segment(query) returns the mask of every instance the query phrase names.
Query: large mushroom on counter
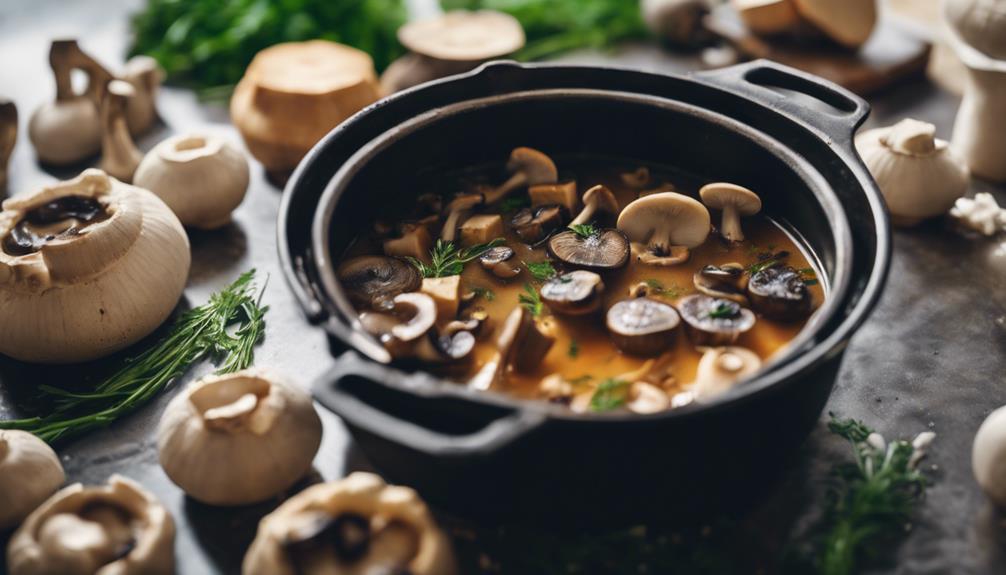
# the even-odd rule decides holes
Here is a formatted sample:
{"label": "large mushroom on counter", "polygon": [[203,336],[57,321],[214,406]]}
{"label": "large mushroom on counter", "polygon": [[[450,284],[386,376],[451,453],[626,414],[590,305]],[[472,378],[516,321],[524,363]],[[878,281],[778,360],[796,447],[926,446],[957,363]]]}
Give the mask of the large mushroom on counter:
{"label": "large mushroom on counter", "polygon": [[561,262],[567,267],[602,272],[623,268],[628,263],[630,252],[629,241],[623,233],[615,229],[604,229],[585,235],[572,229],[552,236],[548,241],[547,250],[550,257]]}
{"label": "large mushroom on counter", "polygon": [[727,183],[714,183],[704,186],[700,191],[700,195],[705,205],[711,208],[722,210],[722,217],[719,231],[722,237],[731,241],[739,242],[745,239],[740,222],[740,217],[754,215],[761,210],[762,204],[758,195],[744,187]]}
{"label": "large mushroom on counter", "polygon": [[360,256],[345,261],[339,265],[336,274],[349,299],[355,306],[363,308],[376,308],[380,309],[389,307],[394,297],[402,293],[413,292],[420,289],[422,278],[415,266],[400,258],[381,256]]}
{"label": "large mushroom on counter", "polygon": [[15,527],[32,511],[60,488],[66,478],[58,457],[50,446],[33,434],[19,430],[0,430],[0,531]]}
{"label": "large mushroom on counter", "polygon": [[701,402],[717,396],[727,391],[737,384],[741,379],[748,377],[758,371],[763,363],[757,354],[745,348],[732,346],[710,348],[705,351],[698,365],[696,379],[694,383],[689,390],[694,400]]}
{"label": "large mushroom on counter", "polygon": [[613,193],[606,187],[602,185],[597,185],[587,190],[584,194],[582,200],[584,207],[574,220],[569,224],[572,226],[586,224],[592,221],[596,214],[605,213],[612,215],[618,214],[618,203]]}
{"label": "large mushroom on counter", "polygon": [[506,370],[511,367],[518,372],[528,372],[537,368],[554,343],[556,338],[541,331],[532,314],[522,306],[518,306],[507,317],[499,330],[496,342],[497,351],[468,382],[469,388],[487,390],[498,385]]}
{"label": "large mushroom on counter", "polygon": [[641,263],[662,266],[675,265],[687,261],[690,256],[690,249],[701,245],[707,237],[710,229],[710,218],[708,210],[699,202],[687,196],[672,192],[666,192],[644,196],[632,202],[623,209],[619,216],[617,226],[631,241],[635,255]]}
{"label": "large mushroom on counter", "polygon": [[598,310],[602,302],[602,297],[605,287],[601,277],[593,272],[581,270],[556,276],[548,280],[541,286],[540,293],[543,302],[554,312],[561,315],[569,315],[573,316],[590,314]]}
{"label": "large mushroom on counter", "polygon": [[764,317],[779,321],[793,321],[805,317],[811,310],[812,298],[801,273],[789,266],[781,265],[773,265],[755,272],[748,281],[747,292],[752,308]]}
{"label": "large mushroom on counter", "polygon": [[509,179],[501,185],[485,193],[485,203],[490,204],[498,202],[512,192],[522,187],[540,184],[555,183],[558,179],[558,171],[552,159],[541,151],[527,147],[518,147],[512,151],[506,166],[507,171],[510,175]]}
{"label": "large mushroom on counter", "polygon": [[669,304],[645,297],[619,301],[609,309],[606,315],[606,323],[610,337],[620,350],[631,355],[644,356],[655,356],[665,351],[674,343],[681,320],[678,312]]}
{"label": "large mushroom on counter", "polygon": [[734,301],[702,295],[690,295],[678,301],[677,309],[685,323],[686,331],[695,346],[716,346],[732,344],[744,333],[750,330],[756,322],[755,314]]}
{"label": "large mushroom on counter", "polygon": [[564,225],[567,219],[566,209],[559,205],[547,205],[538,207],[524,208],[515,213],[511,220],[511,226],[520,239],[526,244],[535,245],[539,243]]}
{"label": "large mushroom on counter", "polygon": [[693,275],[693,282],[697,290],[708,296],[732,300],[742,305],[747,305],[748,301],[745,295],[745,288],[747,284],[747,280],[744,267],[736,263],[728,263],[721,266],[711,265],[705,266]]}

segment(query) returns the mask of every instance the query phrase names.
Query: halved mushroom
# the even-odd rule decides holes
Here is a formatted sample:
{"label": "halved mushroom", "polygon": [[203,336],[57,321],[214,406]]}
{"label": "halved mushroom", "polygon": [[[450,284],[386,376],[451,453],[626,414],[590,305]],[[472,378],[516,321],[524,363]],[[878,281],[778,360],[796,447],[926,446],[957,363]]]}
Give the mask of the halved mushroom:
{"label": "halved mushroom", "polygon": [[619,216],[617,226],[632,242],[633,251],[641,263],[666,266],[678,264],[688,260],[690,254],[689,250],[702,244],[708,236],[710,225],[709,212],[701,203],[687,196],[672,192],[666,192],[641,197],[624,208]]}
{"label": "halved mushroom", "polygon": [[497,246],[486,251],[479,257],[479,261],[483,269],[502,279],[509,279],[515,277],[521,272],[521,268],[513,262],[515,253],[513,249],[507,246]]}
{"label": "halved mushroom", "polygon": [[723,210],[720,231],[721,236],[728,240],[739,242],[745,239],[740,223],[740,216],[748,216],[756,214],[761,210],[762,204],[758,195],[744,187],[727,183],[714,183],[704,186],[700,191],[700,195],[705,205],[711,208]]}
{"label": "halved mushroom", "polygon": [[585,237],[572,230],[556,234],[549,239],[547,249],[549,256],[572,268],[585,269],[600,272],[623,268],[628,262],[630,250],[628,240],[622,232],[614,229],[604,229],[598,233]]}
{"label": "halved mushroom", "polygon": [[554,183],[558,180],[558,171],[553,161],[545,154],[537,150],[526,147],[518,147],[512,151],[506,167],[511,176],[507,181],[498,187],[485,193],[485,200],[488,205],[499,201],[515,190],[525,186],[530,186],[539,184]]}
{"label": "halved mushroom", "polygon": [[441,240],[453,242],[456,236],[458,227],[463,219],[471,210],[485,202],[485,199],[482,194],[464,194],[455,197],[447,206],[447,215],[441,233]]}
{"label": "halved mushroom", "polygon": [[392,299],[399,294],[418,290],[422,282],[422,278],[415,266],[399,258],[380,256],[362,256],[347,260],[338,267],[337,276],[348,297],[355,306],[362,308],[388,309],[393,306]]}
{"label": "halved mushroom", "polygon": [[598,185],[589,189],[584,193],[583,200],[584,207],[570,225],[572,226],[586,224],[590,222],[595,216],[595,214],[606,213],[613,216],[617,214],[619,209],[617,201],[613,193],[606,187],[602,185]]}
{"label": "halved mushroom", "polygon": [[642,166],[631,172],[620,173],[620,180],[627,186],[634,189],[642,189],[649,185],[651,180],[650,170],[644,166]]}
{"label": "halved mushroom", "polygon": [[554,204],[535,208],[525,208],[518,211],[511,219],[511,225],[520,239],[527,244],[536,245],[558,229],[562,228],[567,220],[566,210],[561,206]]}
{"label": "halved mushroom", "polygon": [[437,305],[432,297],[424,293],[412,292],[397,295],[393,300],[394,306],[390,313],[369,311],[360,314],[360,323],[367,332],[375,336],[396,359],[417,359],[430,363],[441,363],[457,361],[469,357],[475,346],[475,338],[471,333],[459,330],[447,330],[439,334],[435,328],[438,311]]}
{"label": "halved mushroom", "polygon": [[748,301],[744,294],[746,283],[745,268],[738,263],[728,263],[721,266],[709,265],[704,267],[693,275],[693,281],[698,291],[708,296],[732,300],[742,305],[747,305]]}
{"label": "halved mushroom", "polygon": [[575,213],[578,209],[580,204],[580,200],[577,193],[577,185],[575,180],[567,180],[567,181],[530,186],[528,191],[531,201],[532,208],[555,204],[558,204],[564,207],[568,213]]}
{"label": "halved mushroom", "polygon": [[600,308],[602,296],[605,286],[600,276],[594,272],[579,270],[553,277],[542,285],[540,292],[543,301],[555,313],[566,315],[583,315],[592,313]]}
{"label": "halved mushroom", "polygon": [[705,351],[698,365],[696,380],[689,390],[696,401],[707,400],[729,390],[741,379],[754,373],[760,369],[762,362],[758,355],[752,351],[742,347],[714,347]]}
{"label": "halved mushroom", "polygon": [[606,316],[606,323],[611,339],[619,349],[628,354],[640,356],[655,356],[665,351],[674,344],[681,319],[674,306],[646,297],[620,301],[609,309]]}
{"label": "halved mushroom", "polygon": [[386,256],[410,257],[415,258],[426,263],[430,263],[430,251],[433,246],[433,240],[426,226],[416,223],[405,223],[400,226],[400,237],[387,239],[383,243],[383,250]]}
{"label": "halved mushroom", "polygon": [[756,320],[754,313],[734,301],[702,295],[690,295],[678,302],[678,311],[685,322],[686,331],[695,346],[720,346],[734,343],[740,335],[753,327]]}
{"label": "halved mushroom", "polygon": [[800,272],[789,266],[777,265],[768,267],[753,274],[748,282],[747,291],[753,309],[765,317],[779,321],[793,321],[803,318],[811,311],[812,297]]}
{"label": "halved mushroom", "polygon": [[486,390],[498,385],[507,368],[511,365],[517,372],[529,372],[537,368],[556,340],[540,330],[532,314],[520,305],[511,312],[500,329],[496,344],[497,352],[468,382],[468,386],[475,389]]}

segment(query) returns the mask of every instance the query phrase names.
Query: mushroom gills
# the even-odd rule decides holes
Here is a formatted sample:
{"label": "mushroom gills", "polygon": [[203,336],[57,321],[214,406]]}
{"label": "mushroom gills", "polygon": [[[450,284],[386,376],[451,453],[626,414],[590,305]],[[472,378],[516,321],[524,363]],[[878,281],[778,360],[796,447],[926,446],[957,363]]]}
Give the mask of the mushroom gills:
{"label": "mushroom gills", "polygon": [[753,309],[764,317],[779,321],[791,321],[803,318],[811,312],[812,298],[801,273],[789,266],[774,265],[753,273],[748,283],[747,292]]}
{"label": "mushroom gills", "polygon": [[685,323],[686,332],[695,346],[719,346],[732,344],[744,333],[748,331],[755,325],[756,319],[754,313],[734,301],[702,295],[691,295],[679,300],[677,309]]}
{"label": "mushroom gills", "polygon": [[3,243],[3,248],[6,253],[15,256],[25,255],[39,251],[47,243],[55,240],[69,238],[80,234],[86,227],[108,219],[110,216],[105,208],[98,200],[89,197],[72,195],[62,197],[30,210],[21,221],[13,227]]}
{"label": "mushroom gills", "polygon": [[628,241],[624,234],[614,229],[604,229],[592,235],[585,237],[572,230],[562,232],[551,237],[548,242],[548,254],[553,258],[572,268],[582,269],[594,271],[604,271],[622,268],[628,264],[630,250]]}
{"label": "mushroom gills", "polygon": [[337,271],[337,276],[352,303],[358,307],[389,310],[393,305],[392,300],[397,295],[418,290],[423,282],[418,270],[414,266],[402,259],[384,256],[362,256],[342,262]]}
{"label": "mushroom gills", "polygon": [[674,344],[678,327],[681,322],[679,313],[670,305],[648,297],[619,301],[607,311],[606,322],[611,339],[619,349],[628,354],[647,357],[659,355]]}

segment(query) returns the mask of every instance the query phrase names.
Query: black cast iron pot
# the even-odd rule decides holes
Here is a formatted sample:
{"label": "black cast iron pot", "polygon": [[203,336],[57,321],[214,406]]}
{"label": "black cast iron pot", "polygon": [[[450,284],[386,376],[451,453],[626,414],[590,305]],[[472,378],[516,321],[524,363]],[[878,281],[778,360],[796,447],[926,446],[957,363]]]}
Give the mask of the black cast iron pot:
{"label": "black cast iron pot", "polygon": [[[751,502],[769,483],[816,423],[833,385],[844,347],[875,304],[885,280],[890,256],[889,222],[880,195],[853,148],[852,136],[869,112],[864,101],[837,86],[785,67],[761,61],[709,73],[675,77],[608,68],[492,63],[473,72],[405,91],[371,106],[334,130],[311,151],[288,182],[279,221],[279,244],[287,278],[311,321],[326,328],[342,352],[333,371],[315,385],[317,401],[341,416],[372,463],[392,481],[413,486],[435,504],[461,515],[558,523],[615,525],[639,521],[678,521]],[[501,161],[515,145],[532,146],[554,156],[594,155],[631,159],[676,167],[702,179],[738,182],[760,192],[765,213],[790,230],[816,255],[830,296],[794,343],[762,372],[709,405],[691,406],[655,415],[576,415],[556,406],[467,389],[420,370],[389,364],[386,352],[355,325],[355,313],[335,279],[332,266],[352,239],[379,217],[392,217],[415,199],[415,174]]]}

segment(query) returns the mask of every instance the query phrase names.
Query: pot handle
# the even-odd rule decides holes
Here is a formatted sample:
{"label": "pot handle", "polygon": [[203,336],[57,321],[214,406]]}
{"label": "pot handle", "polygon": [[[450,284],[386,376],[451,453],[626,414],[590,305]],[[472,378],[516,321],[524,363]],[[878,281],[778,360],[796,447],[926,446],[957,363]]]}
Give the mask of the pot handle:
{"label": "pot handle", "polygon": [[[866,101],[852,92],[836,84],[813,75],[772,61],[761,59],[716,70],[696,73],[695,77],[710,84],[731,90],[772,109],[836,141],[850,142],[859,126],[865,121],[870,112],[870,106]],[[774,89],[790,90],[811,97],[828,105],[832,109],[812,108]]]}
{"label": "pot handle", "polygon": [[[515,408],[495,402],[476,399],[470,390],[453,384],[438,382],[434,385],[418,385],[418,379],[431,377],[427,375],[411,375],[362,358],[354,352],[347,352],[338,358],[335,367],[314,384],[313,391],[317,401],[340,417],[351,427],[429,456],[460,459],[488,455],[503,449],[538,429],[548,419],[544,411]],[[463,417],[450,416],[448,412],[461,413]],[[453,426],[462,431],[443,431]]]}

